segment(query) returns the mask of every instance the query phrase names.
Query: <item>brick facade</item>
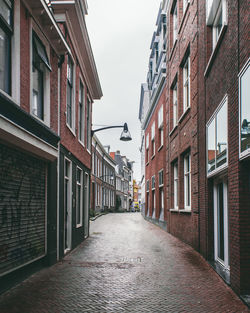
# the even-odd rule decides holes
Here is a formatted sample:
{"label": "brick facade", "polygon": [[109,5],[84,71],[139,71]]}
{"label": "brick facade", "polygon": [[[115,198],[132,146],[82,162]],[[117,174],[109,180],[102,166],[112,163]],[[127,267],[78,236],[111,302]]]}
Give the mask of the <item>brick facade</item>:
{"label": "brick facade", "polygon": [[[158,155],[145,166],[146,180],[150,180],[149,192],[145,191],[145,200],[149,196],[147,203],[150,217],[152,213],[151,186],[151,175],[161,167],[165,167],[164,190],[167,231],[184,241],[200,252],[233,289],[240,295],[250,294],[250,248],[249,179],[250,175],[249,166],[250,155],[249,146],[249,101],[243,88],[249,81],[249,49],[249,14],[248,1],[237,1],[233,3],[227,0],[215,1],[173,1],[162,1],[161,7],[165,7],[167,31],[166,35],[166,85],[163,98],[164,103],[165,155],[164,160]],[[147,125],[142,119],[142,130],[145,123],[145,140],[156,117],[154,113],[148,115]],[[187,197],[188,177],[191,181],[191,206]],[[149,109],[145,108],[149,113],[154,105],[151,100]],[[189,104],[187,100],[187,86],[189,86]],[[148,90],[153,87],[148,83]],[[241,81],[244,74],[244,85]],[[182,7],[186,4],[185,11]],[[145,160],[147,163],[147,151]]]}

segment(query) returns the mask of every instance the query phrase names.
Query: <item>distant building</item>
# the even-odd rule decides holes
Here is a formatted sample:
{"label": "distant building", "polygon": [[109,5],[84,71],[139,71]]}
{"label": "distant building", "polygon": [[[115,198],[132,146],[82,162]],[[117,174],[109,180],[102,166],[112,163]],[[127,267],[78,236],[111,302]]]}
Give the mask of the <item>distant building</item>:
{"label": "distant building", "polygon": [[115,211],[115,197],[116,175],[115,173],[116,163],[111,157],[108,152],[98,139],[96,135],[93,135],[92,140],[92,163],[91,186],[91,203],[90,208],[95,214],[102,211]]}
{"label": "distant building", "polygon": [[123,210],[128,211],[130,210],[130,206],[132,202],[133,197],[132,194],[133,182],[132,184],[133,174],[133,163],[128,160],[126,156],[122,156],[119,151],[115,151],[117,152],[110,152],[111,157],[115,160],[117,164],[116,171],[116,209],[119,210]]}

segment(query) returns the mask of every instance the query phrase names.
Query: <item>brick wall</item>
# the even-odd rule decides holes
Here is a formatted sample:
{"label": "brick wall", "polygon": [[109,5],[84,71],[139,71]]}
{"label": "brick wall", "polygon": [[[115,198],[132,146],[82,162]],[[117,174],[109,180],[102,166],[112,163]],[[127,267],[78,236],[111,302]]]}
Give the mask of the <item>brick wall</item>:
{"label": "brick wall", "polygon": [[[164,87],[162,91],[161,95],[155,107],[155,109],[145,130],[145,139],[148,133],[149,135],[149,161],[145,167],[145,183],[148,179],[150,183],[149,186],[149,204],[146,199],[146,208],[149,207],[149,216],[152,216],[152,190],[151,179],[154,174],[155,176],[155,194],[156,198],[155,199],[156,203],[155,218],[159,220],[160,210],[159,185],[159,174],[158,176],[159,171],[163,169],[164,191],[164,217],[166,221],[166,194],[165,190],[166,186],[165,179],[166,178],[165,173],[166,163],[165,165],[166,145],[166,104],[165,106],[166,100],[166,87]],[[162,147],[160,147],[160,140],[158,128],[158,112],[162,105],[163,105],[164,142]],[[152,124],[155,123],[155,155],[156,156],[152,157],[151,129]]]}
{"label": "brick wall", "polygon": [[[167,151],[166,159],[168,166],[168,182],[167,186],[169,199],[168,200],[168,209],[169,229],[170,233],[191,245],[198,250],[198,160],[198,138],[197,127],[198,85],[197,75],[198,67],[198,62],[197,57],[198,49],[197,26],[197,1],[191,1],[184,13],[180,0],[177,4],[178,16],[178,29],[177,42],[170,44],[168,70],[169,70],[168,81],[168,99],[169,137],[169,148]],[[173,162],[178,162],[179,194],[179,210],[184,210],[184,186],[183,159],[185,152],[190,152],[191,160],[191,212],[174,212],[169,209],[173,209],[173,199],[174,195],[173,188]],[[187,111],[183,112],[183,63],[188,53],[190,57],[190,107]],[[173,92],[171,88],[177,76],[178,124],[173,130]],[[169,12],[168,19],[169,38],[172,38],[172,19],[171,12]]]}

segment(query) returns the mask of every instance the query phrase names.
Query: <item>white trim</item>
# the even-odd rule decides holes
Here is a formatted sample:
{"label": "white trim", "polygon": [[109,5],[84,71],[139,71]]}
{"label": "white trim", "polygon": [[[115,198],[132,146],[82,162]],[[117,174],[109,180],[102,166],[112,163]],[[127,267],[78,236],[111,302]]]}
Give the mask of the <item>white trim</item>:
{"label": "white trim", "polygon": [[20,75],[20,0],[15,0],[13,4],[14,10],[14,30],[12,38],[11,53],[12,57],[11,58],[11,63],[12,67],[11,72],[11,86],[12,96],[15,100],[20,106],[20,80],[21,82]]}
{"label": "white trim", "polygon": [[[66,253],[72,249],[72,161],[66,157],[64,157],[64,185],[63,183],[64,189],[64,214],[66,214],[66,209],[68,209],[67,212],[68,212],[67,225],[67,239],[66,237],[68,247],[66,249],[65,246],[65,215],[64,218],[64,253]],[[67,180],[69,185],[68,194],[67,200],[68,200],[67,206],[66,208],[65,201],[65,180]],[[69,176],[66,176],[66,170],[65,172],[66,166],[66,162],[70,163],[69,164]]]}
{"label": "white trim", "polygon": [[72,121],[72,126],[69,125],[67,119],[67,100],[68,80],[68,76],[66,76],[66,94],[65,92],[66,100],[66,113],[65,111],[66,119],[66,125],[71,132],[76,138],[76,127],[75,123],[76,117],[75,119],[76,111],[75,101],[76,89],[75,85],[76,81],[76,69],[75,62],[72,56],[68,54],[67,57],[67,74],[68,72],[68,62],[69,58],[71,59],[72,63],[72,81],[71,100],[71,111],[72,117],[71,115]]}
{"label": "white trim", "polygon": [[245,64],[238,75],[239,79],[238,77],[239,90],[238,94],[239,112],[239,159],[243,159],[249,156],[250,156],[250,147],[247,149],[241,152],[241,125],[242,121],[241,114],[242,109],[241,100],[241,79],[248,69],[249,71],[250,63],[250,59],[249,57],[247,61]]}
{"label": "white trim", "polygon": [[[84,173],[82,169],[81,168],[77,166],[76,169],[76,228],[82,227],[83,213],[83,198],[84,200],[83,191],[83,173]],[[77,220],[78,205],[78,201],[79,199],[77,198],[78,192],[78,186],[80,186],[80,212],[79,210],[80,218],[80,222],[78,225]],[[80,172],[80,183],[78,182],[77,177],[77,173],[78,169]]]}
{"label": "white trim", "polygon": [[[226,270],[230,270],[229,263],[229,247],[228,236],[229,238],[228,229],[228,194],[227,183],[225,179],[221,180],[219,180],[215,181],[213,189],[214,197],[214,255],[215,261],[218,261]],[[223,230],[224,230],[223,234],[224,240],[224,261],[219,258],[218,253],[218,186],[219,182],[223,184]]]}
{"label": "white trim", "polygon": [[178,170],[178,161],[176,161],[173,165],[173,175],[174,173],[173,178],[174,178],[173,181],[173,186],[174,202],[174,210],[178,210],[178,205],[179,195],[178,197],[179,191],[179,180],[178,173],[179,175]]}
{"label": "white trim", "polygon": [[35,22],[34,24],[33,18],[30,18],[30,40],[29,44],[30,48],[30,114],[37,119],[43,123],[50,127],[50,111],[51,107],[50,102],[50,73],[46,67],[43,73],[44,74],[43,81],[43,110],[44,118],[43,120],[39,118],[39,117],[32,113],[33,93],[33,77],[32,72],[33,64],[33,31],[34,31],[41,41],[45,48],[48,58],[49,62],[50,60],[50,45],[49,43],[39,28]]}
{"label": "white trim", "polygon": [[[191,210],[191,202],[192,204],[191,197],[191,177],[191,154],[189,153],[184,156],[184,192],[184,206],[185,210]],[[187,203],[187,198],[188,196],[187,191],[188,189],[187,180],[189,177],[189,206]]]}
{"label": "white trim", "polygon": [[[206,163],[207,177],[213,176],[215,174],[225,169],[228,165],[228,153],[229,147],[228,142],[228,98],[227,93],[223,98],[222,100],[209,120],[206,125]],[[217,168],[217,159],[215,154],[215,169],[208,173],[208,129],[214,120],[215,122],[215,135],[214,133],[215,139],[215,147],[213,148],[216,148],[217,140],[217,118],[218,114],[224,105],[226,106],[227,116],[227,121],[226,119],[227,127],[227,139],[226,158],[226,162]]]}
{"label": "white trim", "polygon": [[53,160],[57,158],[58,149],[51,145],[27,131],[6,118],[0,114],[0,138],[1,138],[21,148],[39,156],[49,160]]}

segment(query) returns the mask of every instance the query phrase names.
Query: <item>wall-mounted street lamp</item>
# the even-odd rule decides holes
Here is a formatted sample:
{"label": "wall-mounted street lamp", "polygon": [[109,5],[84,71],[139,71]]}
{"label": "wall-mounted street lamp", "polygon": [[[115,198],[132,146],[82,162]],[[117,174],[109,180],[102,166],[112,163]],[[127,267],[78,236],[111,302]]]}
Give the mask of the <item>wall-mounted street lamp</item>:
{"label": "wall-mounted street lamp", "polygon": [[91,131],[91,135],[92,137],[94,133],[100,131],[113,128],[123,128],[123,130],[121,134],[120,139],[122,141],[128,141],[132,140],[131,134],[130,133],[128,129],[127,123],[124,123],[124,125],[118,126],[108,126],[97,129]]}

